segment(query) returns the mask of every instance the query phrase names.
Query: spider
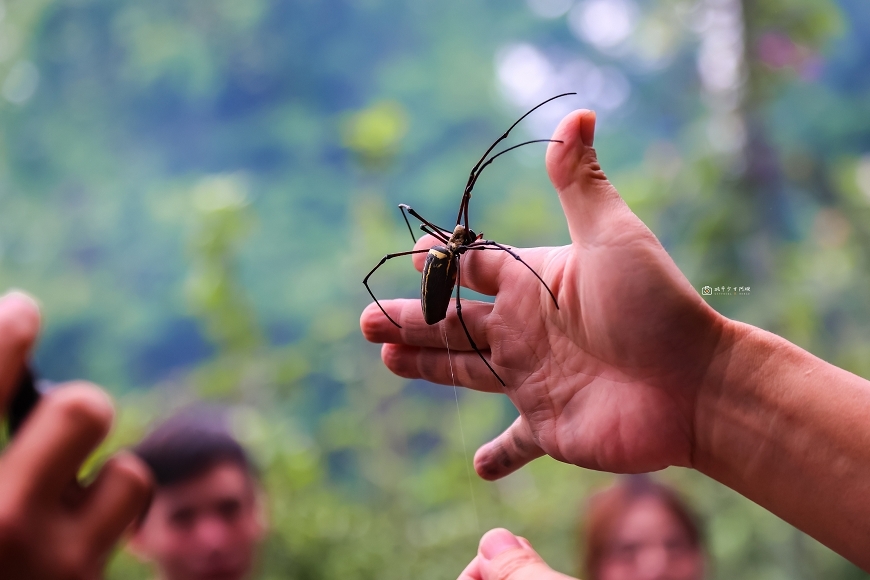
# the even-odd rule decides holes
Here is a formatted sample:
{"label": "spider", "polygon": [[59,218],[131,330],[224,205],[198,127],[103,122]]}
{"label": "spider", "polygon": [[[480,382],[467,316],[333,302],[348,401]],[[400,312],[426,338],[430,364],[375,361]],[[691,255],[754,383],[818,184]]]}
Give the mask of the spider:
{"label": "spider", "polygon": [[471,170],[460,204],[456,224],[452,231],[438,226],[424,218],[408,205],[398,204],[412,238],[417,242],[407,216],[409,214],[421,222],[420,229],[442,243],[431,248],[387,254],[380,261],[362,280],[365,287],[387,319],[400,329],[401,327],[383,308],[369,286],[368,281],[372,274],[387,261],[396,257],[427,253],[421,280],[421,304],[425,322],[431,326],[445,319],[454,287],[456,291],[456,308],[457,316],[471,346],[502,386],[507,386],[474,342],[463,318],[460,297],[461,278],[460,257],[470,251],[496,250],[506,252],[526,267],[544,286],[558,309],[558,303],[553,293],[538,273],[510,248],[495,241],[483,239],[483,234],[476,234],[469,226],[468,208],[472,190],[484,169],[500,156],[514,149],[533,143],[550,142],[563,143],[557,140],[543,139],[527,141],[508,148],[487,158],[497,144],[507,138],[513,128],[534,111],[550,101],[577,93],[565,93],[550,98],[537,105],[523,115],[500,137],[491,145]]}

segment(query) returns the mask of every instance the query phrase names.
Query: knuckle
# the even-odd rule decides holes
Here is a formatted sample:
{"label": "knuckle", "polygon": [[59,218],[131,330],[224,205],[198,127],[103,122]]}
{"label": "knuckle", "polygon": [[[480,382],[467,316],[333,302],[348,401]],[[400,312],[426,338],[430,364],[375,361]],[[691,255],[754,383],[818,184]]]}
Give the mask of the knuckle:
{"label": "knuckle", "polygon": [[590,179],[602,181],[607,181],[607,178],[599,163],[595,149],[590,147],[585,151],[581,161],[583,170],[586,174],[586,177]]}
{"label": "knuckle", "polygon": [[542,578],[544,573],[549,570],[540,560],[536,554],[522,549],[515,549],[506,553],[503,558],[496,558],[494,571],[493,580],[529,580]]}
{"label": "knuckle", "polygon": [[479,374],[476,370],[478,364],[483,366],[483,362],[479,360],[476,353],[472,352],[470,353],[474,358],[471,356],[461,357],[457,357],[454,362],[455,369],[460,384],[467,385],[471,385],[476,384],[475,376]]}
{"label": "knuckle", "polygon": [[132,499],[143,500],[149,496],[153,485],[153,481],[150,472],[144,463],[134,455],[128,452],[122,452],[111,459],[103,469],[111,470],[118,481],[123,483],[127,489],[128,496]]}
{"label": "knuckle", "polygon": [[523,437],[523,433],[519,429],[515,428],[510,430],[509,437],[510,444],[519,454],[524,454],[530,451],[530,447],[528,441]]}
{"label": "knuckle", "polygon": [[438,359],[425,349],[420,349],[416,357],[416,363],[415,367],[418,375],[421,378],[434,381],[439,374],[439,368]]}
{"label": "knuckle", "polygon": [[514,465],[514,460],[510,451],[501,440],[497,440],[493,445],[492,449],[488,458],[488,463],[493,472],[503,473]]}

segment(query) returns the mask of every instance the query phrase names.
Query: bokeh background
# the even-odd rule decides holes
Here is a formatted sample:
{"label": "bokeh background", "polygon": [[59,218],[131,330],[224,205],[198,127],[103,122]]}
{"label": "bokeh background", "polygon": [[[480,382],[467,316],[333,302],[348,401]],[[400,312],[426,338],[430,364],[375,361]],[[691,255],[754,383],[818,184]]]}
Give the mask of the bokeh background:
{"label": "bokeh background", "polygon": [[[473,554],[482,531],[500,525],[527,536],[556,569],[577,575],[580,569],[577,529],[586,497],[613,477],[541,459],[497,484],[469,476],[470,454],[514,419],[507,399],[392,377],[358,331],[358,315],[369,300],[360,280],[382,255],[412,245],[396,206],[404,201],[441,225],[450,225],[469,169],[493,139],[530,106],[563,90],[580,94],[551,103],[523,122],[513,140],[546,138],[566,111],[587,106],[600,114],[596,144],[603,166],[634,211],[653,229],[695,287],[711,286],[710,304],[727,315],[778,333],[831,362],[870,378],[870,5],[864,0],[412,0],[5,0],[0,3],[0,288],[22,287],[42,300],[45,324],[35,364],[50,379],[88,378],[111,390],[121,410],[117,428],[102,454],[137,440],[151,421],[200,398],[228,404],[235,429],[257,458],[270,499],[271,533],[263,551],[261,578],[454,579]],[[659,476],[675,484],[705,518],[715,578],[864,578],[868,576],[749,501],[696,473],[672,468]],[[480,179],[471,208],[472,225],[488,237],[517,246],[568,243],[563,215],[543,169],[544,146],[529,146],[500,159]],[[419,281],[409,261],[394,260],[377,274],[372,286],[381,297],[416,296]],[[146,578],[147,570],[123,552],[112,561],[109,578]]]}

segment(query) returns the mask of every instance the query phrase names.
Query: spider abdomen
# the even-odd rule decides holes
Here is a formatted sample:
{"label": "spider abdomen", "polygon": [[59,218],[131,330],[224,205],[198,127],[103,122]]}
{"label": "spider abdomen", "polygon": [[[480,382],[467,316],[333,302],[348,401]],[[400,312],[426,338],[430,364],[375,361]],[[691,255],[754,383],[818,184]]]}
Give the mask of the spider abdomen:
{"label": "spider abdomen", "polygon": [[444,246],[433,246],[427,254],[421,280],[421,304],[425,322],[430,325],[435,324],[445,318],[451,297],[452,291],[456,284],[458,256]]}

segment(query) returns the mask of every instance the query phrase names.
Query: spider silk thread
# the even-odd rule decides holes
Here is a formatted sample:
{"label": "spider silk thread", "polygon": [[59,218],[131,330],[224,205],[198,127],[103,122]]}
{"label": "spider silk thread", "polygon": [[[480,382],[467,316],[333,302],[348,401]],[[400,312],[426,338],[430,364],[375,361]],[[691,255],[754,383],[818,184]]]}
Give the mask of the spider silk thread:
{"label": "spider silk thread", "polygon": [[481,531],[480,521],[476,499],[473,489],[472,479],[470,466],[465,438],[463,425],[458,397],[458,389],[455,381],[455,377],[452,364],[452,357],[447,336],[446,327],[446,319],[442,326],[447,351],[450,370],[453,386],[459,426],[464,455],[464,461],[466,468],[468,483],[473,506],[476,526],[479,535]]}

